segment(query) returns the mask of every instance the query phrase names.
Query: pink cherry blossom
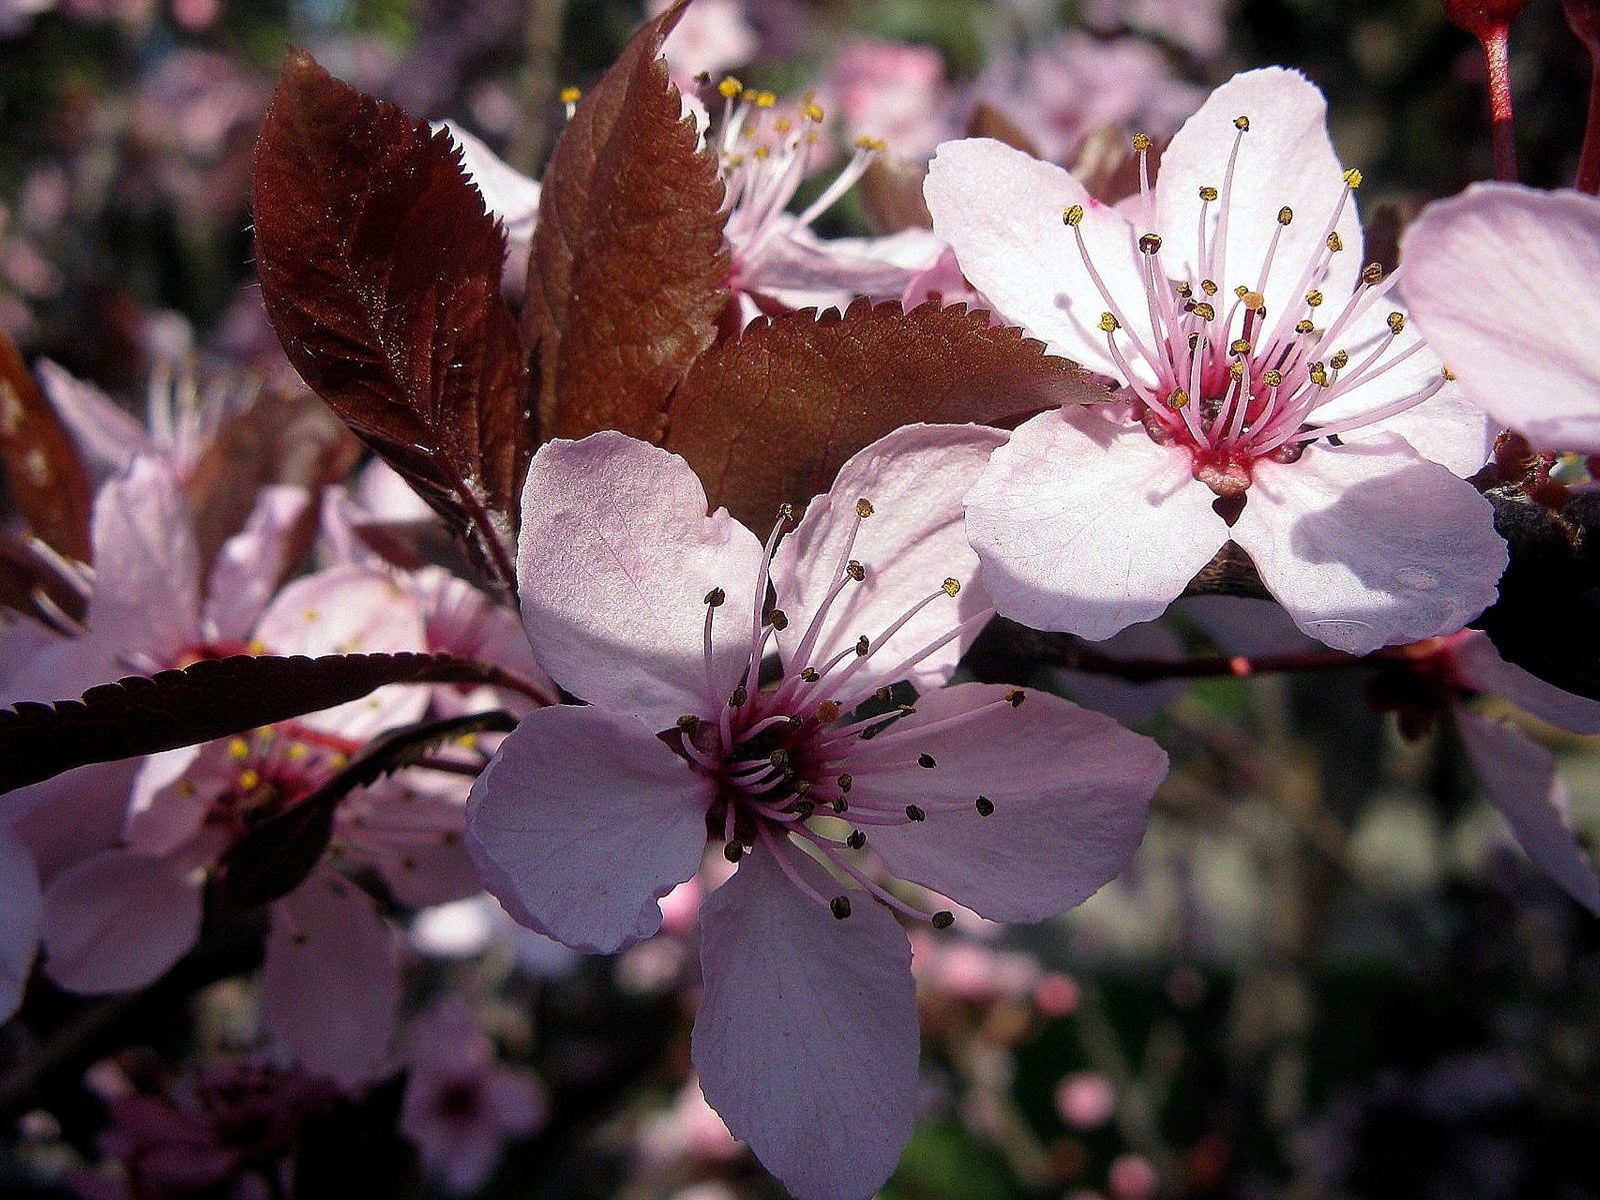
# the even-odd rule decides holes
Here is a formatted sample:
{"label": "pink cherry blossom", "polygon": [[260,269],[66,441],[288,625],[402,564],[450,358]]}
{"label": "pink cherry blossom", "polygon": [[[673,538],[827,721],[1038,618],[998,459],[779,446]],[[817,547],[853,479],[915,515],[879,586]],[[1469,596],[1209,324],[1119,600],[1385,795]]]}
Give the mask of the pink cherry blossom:
{"label": "pink cherry blossom", "polygon": [[1353,258],[1360,236],[1352,196],[1360,172],[1342,170],[1327,139],[1323,97],[1302,76],[1276,68],[1242,74],[1218,90],[1172,139],[1156,182],[1114,209],[1096,202],[1069,174],[990,140],[965,140],[941,146],[925,189],[937,232],[948,239],[968,277],[998,310],[1061,352],[1120,381],[1119,404],[1051,411],[1022,424],[968,496],[968,528],[1000,612],[1028,624],[1099,639],[1159,614],[1229,539],[1249,555],[1267,588],[1306,633],[1352,654],[1457,629],[1490,602],[1507,557],[1487,501],[1462,479],[1485,461],[1492,432],[1479,414],[1452,394],[1440,366],[1402,314],[1382,302],[1395,280]]}
{"label": "pink cherry blossom", "polygon": [[1119,870],[1136,844],[1166,757],[1150,742],[1050,695],[976,683],[940,688],[991,612],[961,530],[959,497],[1002,435],[972,427],[908,426],[861,451],[785,537],[786,513],[765,544],[719,509],[707,516],[705,491],[683,460],[615,433],[545,445],[534,458],[524,493],[519,562],[523,616],[534,649],[559,683],[594,706],[540,708],[509,735],[471,793],[467,839],[485,882],[518,920],[578,948],[610,953],[655,933],[663,920],[657,901],[697,872],[708,834],[739,869],[701,905],[703,994],[692,1052],[708,1102],[799,1197],[866,1197],[888,1176],[912,1127],[918,1046],[908,943],[894,915],[931,919],[882,885],[883,870],[930,887],[989,918],[1036,921],[1080,902]]}
{"label": "pink cherry blossom", "polygon": [[1501,424],[1525,433],[1538,447],[1600,453],[1600,372],[1592,350],[1600,316],[1592,282],[1600,268],[1600,199],[1573,191],[1543,192],[1513,184],[1481,183],[1455,197],[1428,206],[1408,230],[1402,247],[1406,278],[1400,288],[1425,334],[1456,374],[1466,395]]}

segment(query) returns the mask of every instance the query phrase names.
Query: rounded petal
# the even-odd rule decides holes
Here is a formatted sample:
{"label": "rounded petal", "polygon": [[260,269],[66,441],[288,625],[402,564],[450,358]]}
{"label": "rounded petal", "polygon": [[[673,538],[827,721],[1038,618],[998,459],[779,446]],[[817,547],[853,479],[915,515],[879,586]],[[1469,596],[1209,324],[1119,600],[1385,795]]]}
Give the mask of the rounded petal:
{"label": "rounded petal", "polygon": [[130,795],[124,837],[129,847],[144,854],[161,856],[172,852],[199,832],[212,802],[236,781],[236,771],[217,779],[215,751],[208,755],[200,744],[152,754],[140,760]]}
{"label": "rounded petal", "polygon": [[87,859],[57,876],[45,892],[42,933],[46,973],[64,988],[83,994],[141,989],[164,973],[193,945],[200,931],[202,891],[199,877],[178,858],[163,858],[122,850],[110,850]]}
{"label": "rounded petal", "polygon": [[1140,426],[1112,423],[1094,410],[1071,407],[1028,420],[991,458],[989,466],[967,497],[967,534],[983,565],[983,580],[1001,614],[1038,629],[1064,631],[1097,641],[1132,624],[1158,617],[1225,541],[1227,528],[1212,509],[1213,493],[1193,479],[1186,455],[1153,444]]}
{"label": "rounded petal", "polygon": [[506,739],[474,785],[468,802],[467,845],[486,887],[519,922],[577,949],[609,953],[656,933],[662,919],[657,901],[696,872],[707,838],[705,819],[714,787],[635,718],[594,708],[558,706],[531,712]]}
{"label": "rounded petal", "polygon": [[1020,324],[1052,349],[1099,372],[1122,377],[1097,326],[1107,304],[1085,264],[1073,231],[1063,225],[1063,210],[1076,203],[1086,210],[1079,225],[1090,259],[1124,316],[1149,340],[1148,310],[1133,227],[1114,209],[1098,202],[1067,171],[990,139],[973,138],[943,143],[931,163],[924,191],[936,234],[950,244],[965,275],[1006,320]]}
{"label": "rounded petal", "polygon": [[1258,460],[1243,512],[1232,530],[1233,540],[1249,554],[1267,588],[1303,631],[1334,648],[1354,654],[1456,631],[1496,599],[1496,583],[1508,560],[1505,544],[1494,530],[1492,507],[1475,489],[1440,466],[1422,459],[1400,439],[1332,447],[1313,445],[1292,465]]}
{"label": "rounded petal", "polygon": [[[893,671],[897,664],[968,617],[991,607],[977,574],[977,558],[967,543],[961,498],[983,470],[993,450],[1005,442],[1006,434],[980,426],[904,426],[859,452],[843,465],[830,492],[813,500],[796,528],[779,546],[772,571],[778,605],[788,617],[788,627],[777,635],[780,649],[790,669],[825,660],[865,634],[874,647],[871,659],[855,677],[864,689],[908,679],[920,692],[944,683],[977,630],[921,661],[909,675]],[[863,582],[849,584],[827,612],[818,636],[809,640],[805,664],[793,661],[821,604],[851,558],[866,569]],[[926,596],[939,591],[948,577],[963,585],[954,602],[937,599],[880,646],[879,634]],[[856,504],[864,498],[872,502],[872,515],[858,518]],[[895,679],[876,676],[874,668],[896,674]]]}
{"label": "rounded petal", "polygon": [[40,932],[42,906],[38,877],[31,857],[9,829],[0,824],[0,913],[4,913],[0,925],[0,1023],[7,1021],[17,1009],[37,952]]}
{"label": "rounded petal", "polygon": [[[889,1177],[911,1132],[916,1105],[919,1040],[908,940],[890,912],[859,893],[851,916],[841,921],[792,884],[769,851],[760,846],[702,907],[702,962],[705,990],[693,1032],[692,1055],[707,1102],[799,1200],[866,1200]],[[839,890],[817,863],[791,850],[790,865],[826,897]]]}
{"label": "rounded petal", "polygon": [[204,614],[213,635],[221,639],[246,639],[277,586],[286,566],[284,559],[290,536],[310,505],[310,495],[305,488],[292,485],[269,485],[261,488],[244,528],[224,542],[208,576]]}
{"label": "rounded petal", "polygon": [[300,887],[274,903],[261,980],[262,1005],[266,1021],[301,1064],[349,1089],[377,1078],[391,1069],[389,1046],[394,1033],[401,988],[395,935],[366,894],[328,870],[318,870]]}
{"label": "rounded petal", "polygon": [[91,532],[97,580],[89,603],[88,618],[94,640],[112,642],[118,652],[141,651],[167,665],[180,650],[200,640],[198,558],[189,511],[172,469],[158,459],[140,456],[133,459],[126,473],[104,485],[95,498]]}
{"label": "rounded petal", "polygon": [[1462,639],[1452,645],[1452,651],[1461,680],[1477,691],[1501,697],[1546,722],[1576,733],[1589,735],[1600,734],[1600,702],[1566,692],[1501,658],[1490,639],[1479,631],[1473,630],[1463,632]]}
{"label": "rounded petal", "polygon": [[[965,684],[920,697],[914,712],[851,755],[854,801],[880,800],[892,807],[914,800],[928,812],[926,821],[868,829],[868,843],[896,875],[929,887],[993,920],[1036,922],[1082,902],[1122,870],[1143,836],[1152,794],[1167,772],[1167,755],[1152,741],[1050,693],[1030,692],[1018,707],[1007,700],[1013,689],[999,685]],[[918,728],[965,716],[966,720],[919,737]],[[975,804],[980,795],[992,802],[993,812],[982,817]],[[936,766],[920,766],[917,756],[926,751]]]}
{"label": "rounded petal", "polygon": [[1408,229],[1402,251],[1404,276],[1399,286],[1420,329],[1457,376],[1465,393],[1499,422],[1523,432],[1539,446],[1555,450],[1600,451],[1600,364],[1593,353],[1594,331],[1600,327],[1600,304],[1592,282],[1600,271],[1600,199],[1569,191],[1543,193],[1514,184],[1476,184],[1459,196],[1430,205]]}
{"label": "rounded petal", "polygon": [[[704,488],[683,459],[616,432],[602,432],[576,442],[548,442],[533,458],[523,495],[518,570],[524,624],[538,658],[554,678],[574,694],[604,708],[635,715],[656,730],[669,728],[679,715],[702,711],[710,689],[721,704],[748,663],[751,603],[764,552],[757,538],[721,509],[708,517]],[[703,639],[707,593],[720,586],[729,600],[714,622],[712,679],[708,682]]]}
{"label": "rounded petal", "polygon": [[[1328,224],[1344,192],[1343,171],[1327,133],[1326,103],[1318,88],[1297,71],[1271,67],[1242,73],[1218,88],[1178,131],[1161,158],[1155,190],[1156,213],[1152,229],[1163,237],[1162,255],[1168,274],[1178,276],[1180,266],[1217,282],[1225,295],[1240,285],[1256,290],[1272,235],[1282,229],[1263,293],[1269,315],[1304,311],[1302,292],[1316,286],[1338,302],[1353,290],[1361,265],[1362,233],[1353,197],[1346,200],[1335,228],[1344,244],[1322,278],[1304,279],[1304,270],[1321,250]],[[1235,141],[1240,145],[1230,188],[1210,206],[1207,263],[1199,263],[1200,188],[1223,189]],[[1212,255],[1221,239],[1217,214],[1226,213],[1225,263],[1218,264]],[[1292,211],[1291,225],[1280,227],[1278,213],[1286,206]],[[1250,129],[1241,136],[1234,121],[1248,116]]]}
{"label": "rounded petal", "polygon": [[1580,846],[1570,822],[1566,785],[1556,773],[1554,756],[1517,730],[1457,708],[1456,717],[1462,741],[1488,797],[1501,812],[1526,854],[1588,910],[1600,916],[1600,879],[1593,862]]}

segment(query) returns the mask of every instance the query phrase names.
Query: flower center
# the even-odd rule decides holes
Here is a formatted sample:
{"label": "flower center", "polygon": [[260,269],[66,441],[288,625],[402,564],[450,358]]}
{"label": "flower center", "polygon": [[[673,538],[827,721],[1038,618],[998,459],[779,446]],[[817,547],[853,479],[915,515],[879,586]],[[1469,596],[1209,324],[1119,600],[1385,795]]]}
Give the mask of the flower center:
{"label": "flower center", "polygon": [[[1348,169],[1314,253],[1299,266],[1293,307],[1281,314],[1269,314],[1265,298],[1269,284],[1297,265],[1279,256],[1280,239],[1296,218],[1289,205],[1280,208],[1255,275],[1231,281],[1222,278],[1227,258],[1232,203],[1240,148],[1252,121],[1241,114],[1220,187],[1201,186],[1195,262],[1175,275],[1162,257],[1163,236],[1151,231],[1136,237],[1138,269],[1144,285],[1144,310],[1129,314],[1116,301],[1093,262],[1081,230],[1085,207],[1074,203],[1062,215],[1106,307],[1097,326],[1152,439],[1190,454],[1194,476],[1224,498],[1242,497],[1257,460],[1294,461],[1310,441],[1356,429],[1402,412],[1436,393],[1446,380],[1443,374],[1416,391],[1334,419],[1317,420],[1315,412],[1394,369],[1422,347],[1420,339],[1394,349],[1407,320],[1398,310],[1387,315],[1388,333],[1354,351],[1338,348],[1319,358],[1321,348],[1333,345],[1395,285],[1399,271],[1385,277],[1379,264],[1367,265],[1354,292],[1325,324],[1323,283],[1334,256],[1345,249],[1337,225],[1362,173]],[[1146,163],[1151,139],[1142,134],[1133,137],[1145,214],[1156,212]]]}
{"label": "flower center", "polygon": [[[909,651],[885,648],[925,608],[958,596],[961,583],[949,576],[872,636],[861,632],[852,643],[827,630],[834,607],[848,589],[866,582],[870,568],[851,556],[861,524],[874,513],[870,500],[856,501],[855,518],[830,586],[785,664],[767,656],[769,642],[789,627],[788,615],[767,603],[771,562],[779,537],[794,515],[786,505],[768,541],[752,607],[751,647],[744,678],[724,697],[712,670],[711,631],[728,598],[720,587],[705,595],[708,714],[683,716],[666,735],[697,768],[718,781],[719,795],[707,815],[708,831],[733,863],[758,846],[771,853],[794,884],[841,919],[850,915],[849,896],[823,897],[796,872],[786,856],[787,842],[802,847],[893,909],[943,928],[954,919],[948,911],[925,913],[891,894],[863,869],[858,853],[866,849],[869,827],[918,824],[949,804],[886,799],[874,789],[854,790],[860,777],[897,768],[853,763],[853,756],[863,742],[905,740],[907,759],[930,771],[938,766],[929,749],[940,732],[994,706],[989,704],[941,721],[902,725],[916,711],[910,689],[881,682],[908,679],[919,663],[990,619],[990,608],[951,623],[945,631]],[[1024,693],[1015,690],[997,704],[1020,705]],[[994,804],[979,796],[976,810],[988,816]],[[883,653],[893,665],[883,669]]]}

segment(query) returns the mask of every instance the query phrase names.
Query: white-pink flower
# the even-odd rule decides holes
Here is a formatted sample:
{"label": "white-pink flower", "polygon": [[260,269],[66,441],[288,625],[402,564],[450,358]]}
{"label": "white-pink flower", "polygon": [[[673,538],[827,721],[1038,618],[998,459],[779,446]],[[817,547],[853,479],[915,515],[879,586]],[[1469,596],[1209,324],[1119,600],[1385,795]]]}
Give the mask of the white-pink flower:
{"label": "white-pink flower", "polygon": [[1152,743],[1054,696],[974,683],[943,688],[963,648],[992,614],[962,530],[959,498],[1002,435],[972,427],[909,426],[861,451],[785,537],[783,519],[765,544],[719,509],[707,516],[705,490],[682,459],[615,433],[547,445],[535,456],[525,489],[518,563],[524,622],[535,651],[557,681],[593,706],[541,708],[524,718],[472,789],[467,842],[489,887],[521,922],[579,948],[610,953],[658,931],[661,897],[696,873],[709,835],[739,868],[701,907],[704,993],[692,1049],[706,1099],[799,1197],[867,1197],[892,1171],[914,1119],[918,1042],[908,942],[893,914],[931,919],[884,886],[885,872],[925,885],[992,919],[1038,921],[1080,901],[1119,871],[1139,839],[1166,756]]}
{"label": "white-pink flower", "polygon": [[1600,274],[1600,199],[1573,191],[1542,192],[1514,184],[1481,183],[1454,197],[1428,206],[1408,230],[1402,247],[1407,274],[1401,289],[1429,341],[1447,361],[1466,395],[1500,423],[1523,433],[1543,449],[1600,452],[1600,369],[1592,349],[1600,328],[1600,303],[1593,282]]}
{"label": "white-pink flower", "polygon": [[1493,600],[1506,555],[1487,502],[1460,478],[1484,463],[1492,431],[1478,412],[1451,394],[1440,363],[1386,298],[1396,277],[1358,263],[1360,231],[1351,195],[1360,173],[1342,170],[1328,141],[1322,95],[1298,73],[1274,68],[1241,74],[1218,90],[1181,129],[1162,158],[1158,180],[1115,208],[1098,203],[1066,172],[987,139],[946,143],[933,163],[926,191],[937,232],[950,242],[965,273],[998,310],[1062,353],[1120,381],[1119,405],[1065,408],[1022,424],[968,496],[968,529],[1000,612],[1034,626],[1100,639],[1160,613],[1229,539],[1249,554],[1265,585],[1303,631],[1352,654],[1457,629]]}

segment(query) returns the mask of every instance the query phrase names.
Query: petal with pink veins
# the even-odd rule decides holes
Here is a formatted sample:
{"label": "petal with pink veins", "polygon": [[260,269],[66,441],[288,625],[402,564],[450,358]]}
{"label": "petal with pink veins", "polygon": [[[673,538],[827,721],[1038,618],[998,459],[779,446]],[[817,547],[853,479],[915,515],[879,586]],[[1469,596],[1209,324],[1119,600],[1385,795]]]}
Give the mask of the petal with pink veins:
{"label": "petal with pink veins", "polygon": [[[1094,370],[1122,377],[1097,325],[1106,306],[1080,252],[1073,231],[1063,226],[1063,210],[1076,203],[1086,210],[1079,226],[1092,263],[1124,314],[1134,319],[1148,311],[1134,229],[1115,209],[1097,202],[1067,171],[990,139],[964,139],[941,144],[931,164],[924,191],[936,234],[950,244],[965,275],[1006,321],[1020,324],[1052,349]],[[1141,362],[1134,360],[1141,380],[1146,378]],[[1147,319],[1137,327],[1149,338]]]}
{"label": "petal with pink veins", "polygon": [[1600,312],[1592,281],[1600,274],[1600,199],[1570,191],[1547,193],[1513,184],[1483,183],[1427,207],[1407,231],[1402,248],[1404,276],[1399,286],[1422,333],[1455,373],[1464,392],[1496,420],[1523,433],[1544,449],[1600,452],[1600,366],[1592,350]]}
{"label": "petal with pink veins", "polygon": [[[957,621],[991,607],[977,575],[977,559],[967,542],[961,498],[981,474],[995,448],[1006,443],[1005,433],[983,427],[914,425],[901,428],[859,452],[843,465],[829,494],[815,498],[794,530],[780,544],[772,570],[778,606],[788,616],[788,627],[778,634],[779,648],[790,670],[825,661],[865,634],[873,646],[872,657],[854,677],[863,689],[907,679],[920,691],[942,685],[979,630],[975,629],[918,663],[909,676],[894,666],[953,628]],[[804,663],[793,661],[820,606],[850,558],[860,562],[866,574],[862,582],[848,582],[828,610],[817,637],[811,639]],[[919,601],[939,591],[948,577],[963,585],[954,600],[938,597],[880,647],[878,636]],[[856,515],[858,500],[869,499],[873,512],[863,520]]]}
{"label": "petal with pink veins", "polygon": [[200,876],[178,857],[157,857],[115,848],[86,859],[56,877],[45,891],[42,933],[46,973],[65,989],[88,994],[134,990],[148,985],[170,968],[194,943],[200,931],[202,892]]}
{"label": "petal with pink veins", "polygon": [[1400,438],[1334,447],[1313,444],[1292,465],[1258,460],[1243,512],[1231,532],[1233,540],[1249,554],[1265,585],[1303,631],[1334,648],[1354,654],[1455,631],[1494,601],[1499,577],[1508,559],[1505,544],[1494,529],[1492,507],[1475,489],[1440,466],[1422,459]]}
{"label": "petal with pink veins", "polygon": [[[702,962],[705,990],[692,1037],[692,1055],[707,1102],[799,1200],[867,1200],[892,1172],[912,1129],[915,1108],[919,1042],[908,940],[888,910],[856,891],[852,914],[841,921],[792,884],[766,847],[759,847],[702,907]],[[825,896],[840,890],[811,858],[790,850],[791,866]]]}
{"label": "petal with pink veins", "polygon": [[1092,408],[1069,407],[1033,418],[1015,431],[1008,444],[996,450],[986,471],[966,497],[968,535],[983,565],[983,579],[1000,613],[1035,628],[1070,632],[1092,640],[1104,639],[1132,624],[1158,617],[1227,539],[1227,528],[1212,507],[1213,493],[1193,479],[1187,455],[1153,443],[1140,425],[1114,424]]}
{"label": "petal with pink veins", "polygon": [[[572,693],[597,705],[636,716],[658,731],[670,727],[678,716],[724,702],[748,663],[752,617],[748,609],[763,558],[761,543],[722,508],[708,516],[704,488],[682,458],[609,430],[580,440],[548,442],[534,457],[523,493],[518,572],[524,624],[536,655],[549,673]],[[715,619],[709,677],[703,640],[707,593],[721,587],[728,600]]]}
{"label": "petal with pink veins", "polygon": [[1593,862],[1579,845],[1569,818],[1567,788],[1556,772],[1555,756],[1514,728],[1457,708],[1455,713],[1463,744],[1487,795],[1504,816],[1522,848],[1534,862],[1590,911],[1600,916],[1600,879]]}
{"label": "petal with pink veins", "polygon": [[[868,843],[895,875],[925,885],[992,920],[1038,922],[1081,903],[1122,870],[1143,836],[1152,794],[1167,772],[1167,755],[1152,741],[1050,693],[1028,692],[1016,707],[1008,699],[1016,690],[999,685],[963,684],[919,697],[915,712],[851,753],[852,801],[858,808],[880,799],[892,807],[913,801],[928,813],[924,821],[868,828]],[[993,805],[987,817],[977,810],[980,795]],[[935,726],[925,739],[917,735],[921,726]]]}
{"label": "petal with pink veins", "polygon": [[343,1087],[354,1088],[390,1071],[390,1049],[401,992],[396,937],[366,894],[326,869],[319,869],[300,887],[274,903],[261,980],[263,1016],[270,1027],[309,1071],[329,1076]]}
{"label": "petal with pink veins", "polygon": [[519,922],[577,949],[607,954],[654,934],[662,922],[658,900],[696,872],[707,837],[705,819],[715,788],[635,718],[590,707],[556,706],[531,712],[506,739],[473,786],[468,804],[467,845],[486,887]]}

